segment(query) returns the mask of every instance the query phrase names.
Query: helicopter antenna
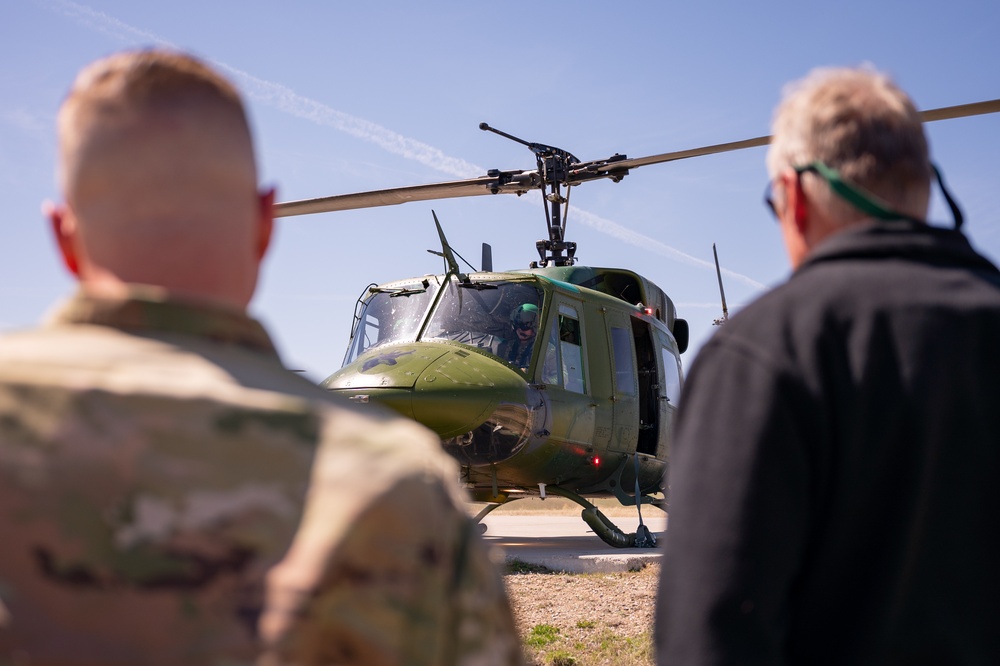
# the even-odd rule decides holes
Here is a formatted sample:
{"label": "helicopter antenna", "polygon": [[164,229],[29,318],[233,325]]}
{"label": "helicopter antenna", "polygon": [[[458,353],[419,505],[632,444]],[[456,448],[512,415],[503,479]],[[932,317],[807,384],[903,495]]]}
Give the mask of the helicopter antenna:
{"label": "helicopter antenna", "polygon": [[713,243],[713,252],[717,274],[721,298],[723,315],[721,319],[717,319],[713,321],[713,325],[721,325],[728,320],[728,312],[721,274],[721,270],[715,243]]}
{"label": "helicopter antenna", "polygon": [[463,262],[468,266],[471,271],[476,272],[476,268],[463,256],[455,249],[451,248],[453,253]]}
{"label": "helicopter antenna", "polygon": [[439,237],[442,247],[442,253],[432,252],[434,254],[438,254],[444,258],[448,267],[448,272],[457,276],[460,281],[467,282],[469,277],[461,273],[459,266],[454,253],[448,242],[437,217],[436,212],[432,210],[432,214]]}
{"label": "helicopter antenna", "polygon": [[492,272],[493,270],[492,249],[490,245],[484,242],[482,245],[482,251],[481,270],[484,272]]}

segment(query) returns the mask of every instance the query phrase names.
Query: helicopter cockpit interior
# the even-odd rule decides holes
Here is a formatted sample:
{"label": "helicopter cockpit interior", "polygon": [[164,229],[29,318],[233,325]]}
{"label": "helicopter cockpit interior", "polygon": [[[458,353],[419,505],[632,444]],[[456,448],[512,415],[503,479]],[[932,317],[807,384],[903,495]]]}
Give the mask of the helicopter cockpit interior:
{"label": "helicopter cockpit interior", "polygon": [[497,356],[514,334],[510,320],[511,312],[521,306],[530,305],[540,312],[543,304],[543,291],[531,280],[520,281],[460,280],[452,277],[441,288],[433,278],[409,284],[370,288],[371,297],[362,302],[351,344],[345,357],[344,366],[350,365],[364,352],[384,344],[411,342],[419,340],[449,340],[480,348]]}
{"label": "helicopter cockpit interior", "polygon": [[510,313],[521,305],[529,304],[541,309],[544,294],[532,282],[486,281],[464,282],[454,278],[448,282],[441,297],[430,318],[421,339],[448,339],[489,350],[496,355],[499,344],[512,336]]}

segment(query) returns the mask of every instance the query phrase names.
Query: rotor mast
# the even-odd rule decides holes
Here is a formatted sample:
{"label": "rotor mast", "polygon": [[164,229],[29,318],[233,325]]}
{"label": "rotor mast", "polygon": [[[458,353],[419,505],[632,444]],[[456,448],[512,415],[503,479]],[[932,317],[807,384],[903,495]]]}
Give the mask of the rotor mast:
{"label": "rotor mast", "polygon": [[565,240],[566,217],[562,206],[568,203],[568,197],[562,196],[562,186],[566,186],[568,190],[572,165],[580,165],[580,160],[567,151],[540,143],[529,142],[494,128],[483,122],[479,127],[483,130],[492,132],[528,147],[536,157],[539,178],[538,187],[541,191],[545,205],[548,239],[536,241],[536,247],[541,261],[534,265],[547,266],[572,266],[575,262],[576,243]]}

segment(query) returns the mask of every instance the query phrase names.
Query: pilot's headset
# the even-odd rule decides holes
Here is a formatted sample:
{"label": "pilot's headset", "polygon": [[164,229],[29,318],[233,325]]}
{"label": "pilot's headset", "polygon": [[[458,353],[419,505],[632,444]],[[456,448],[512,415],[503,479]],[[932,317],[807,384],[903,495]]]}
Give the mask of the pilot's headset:
{"label": "pilot's headset", "polygon": [[530,302],[519,306],[512,311],[510,315],[510,321],[512,328],[516,330],[537,329],[538,319],[538,307]]}

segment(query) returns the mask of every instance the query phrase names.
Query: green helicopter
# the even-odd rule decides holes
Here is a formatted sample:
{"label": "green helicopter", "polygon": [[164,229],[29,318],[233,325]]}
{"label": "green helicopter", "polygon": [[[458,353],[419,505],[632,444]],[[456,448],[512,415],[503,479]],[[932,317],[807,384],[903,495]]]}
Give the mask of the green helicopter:
{"label": "green helicopter", "polygon": [[[524,497],[553,495],[570,499],[583,507],[582,518],[607,544],[617,547],[653,547],[656,541],[642,521],[641,506],[650,505],[666,510],[671,427],[684,377],[680,357],[688,346],[689,329],[662,288],[630,270],[575,265],[576,244],[565,240],[564,189],[599,178],[620,181],[632,168],[768,144],[770,136],[635,159],[620,155],[584,163],[564,150],[522,140],[481,123],[480,127],[525,145],[536,155],[536,170],[492,171],[478,178],[281,203],[275,208],[278,217],[450,198],[542,190],[549,238],[535,243],[540,258],[526,269],[495,272],[485,244],[482,271],[463,273],[435,215],[446,273],[370,286],[359,300],[344,365],[321,384],[357,403],[379,403],[422,423],[440,435],[443,448],[461,464],[461,478],[474,501],[488,503],[477,518],[506,503]],[[623,533],[588,498],[612,497],[640,512],[637,532]],[[924,112],[925,121],[1000,112],[1000,99]]]}

